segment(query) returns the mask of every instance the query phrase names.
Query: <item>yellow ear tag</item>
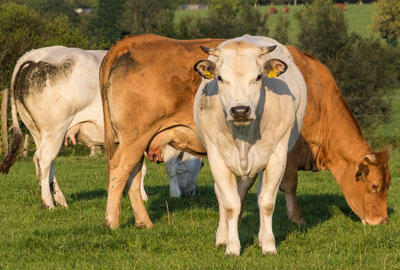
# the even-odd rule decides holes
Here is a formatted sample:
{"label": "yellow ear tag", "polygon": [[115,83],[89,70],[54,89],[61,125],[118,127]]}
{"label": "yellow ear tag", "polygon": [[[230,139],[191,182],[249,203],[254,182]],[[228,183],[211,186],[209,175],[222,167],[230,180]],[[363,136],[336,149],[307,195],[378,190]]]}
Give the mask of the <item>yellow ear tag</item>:
{"label": "yellow ear tag", "polygon": [[268,76],[268,78],[273,78],[277,77],[278,73],[278,71],[275,67],[273,70],[269,71]]}
{"label": "yellow ear tag", "polygon": [[214,77],[212,73],[210,71],[206,70],[205,69],[204,76],[206,79],[213,79]]}

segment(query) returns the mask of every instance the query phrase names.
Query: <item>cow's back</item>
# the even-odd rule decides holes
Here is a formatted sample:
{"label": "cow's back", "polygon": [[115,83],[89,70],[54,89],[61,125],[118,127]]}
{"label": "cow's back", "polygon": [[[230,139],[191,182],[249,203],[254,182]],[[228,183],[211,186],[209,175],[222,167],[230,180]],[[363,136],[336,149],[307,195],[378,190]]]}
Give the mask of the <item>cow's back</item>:
{"label": "cow's back", "polygon": [[13,93],[17,103],[17,108],[24,123],[29,122],[28,126],[34,127],[39,130],[53,127],[59,125],[68,119],[70,126],[82,121],[97,119],[101,116],[101,106],[98,82],[98,70],[103,56],[105,55],[106,51],[86,51],[76,48],[68,48],[60,46],[54,46],[33,50],[22,56],[18,61],[13,74],[12,85]]}

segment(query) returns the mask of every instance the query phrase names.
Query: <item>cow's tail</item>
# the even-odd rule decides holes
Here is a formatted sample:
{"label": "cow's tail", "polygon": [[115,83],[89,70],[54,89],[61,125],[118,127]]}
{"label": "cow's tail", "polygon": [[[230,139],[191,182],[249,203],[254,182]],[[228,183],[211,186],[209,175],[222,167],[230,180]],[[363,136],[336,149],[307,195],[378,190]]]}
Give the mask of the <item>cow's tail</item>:
{"label": "cow's tail", "polygon": [[106,55],[103,59],[100,69],[99,75],[99,79],[100,89],[102,101],[104,121],[104,128],[105,130],[104,137],[105,135],[104,142],[105,149],[107,153],[107,161],[109,165],[109,163],[114,154],[116,149],[115,142],[114,134],[112,125],[108,97],[108,90],[109,82],[108,82],[110,75],[112,65],[114,61],[118,56],[114,54],[112,48]]}
{"label": "cow's tail", "polygon": [[22,137],[22,133],[19,124],[17,114],[14,86],[15,84],[15,79],[13,76],[13,78],[10,89],[10,100],[12,116],[13,130],[13,139],[10,151],[4,159],[0,165],[0,172],[4,174],[7,174],[12,165],[15,163],[21,147]]}

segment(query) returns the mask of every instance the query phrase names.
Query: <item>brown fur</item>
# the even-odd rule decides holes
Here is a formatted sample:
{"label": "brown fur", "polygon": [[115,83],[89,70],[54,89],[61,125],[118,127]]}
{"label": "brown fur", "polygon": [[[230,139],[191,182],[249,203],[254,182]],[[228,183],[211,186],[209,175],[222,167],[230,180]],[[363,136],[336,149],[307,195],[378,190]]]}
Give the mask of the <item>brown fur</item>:
{"label": "brown fur", "polygon": [[[301,215],[295,197],[295,192],[297,184],[297,170],[308,170],[317,171],[323,169],[329,169],[337,181],[347,201],[354,212],[364,221],[374,223],[380,220],[387,220],[387,211],[386,207],[387,195],[387,190],[390,184],[390,174],[387,168],[388,160],[381,157],[387,156],[387,152],[373,152],[367,143],[358,124],[341,94],[330,71],[319,61],[293,47],[288,46],[296,64],[301,71],[306,82],[308,95],[306,112],[300,138],[289,154],[287,166],[281,187],[285,192],[286,199],[294,197],[294,209],[288,209],[289,218],[293,221],[302,222]],[[377,159],[375,163],[369,163],[370,168],[374,166],[380,168],[379,178],[382,178],[384,189],[373,199],[369,199],[370,194],[361,185],[367,185],[367,182],[356,181],[356,167],[359,160],[372,153]],[[368,210],[367,206],[371,200],[376,204],[375,210]]]}

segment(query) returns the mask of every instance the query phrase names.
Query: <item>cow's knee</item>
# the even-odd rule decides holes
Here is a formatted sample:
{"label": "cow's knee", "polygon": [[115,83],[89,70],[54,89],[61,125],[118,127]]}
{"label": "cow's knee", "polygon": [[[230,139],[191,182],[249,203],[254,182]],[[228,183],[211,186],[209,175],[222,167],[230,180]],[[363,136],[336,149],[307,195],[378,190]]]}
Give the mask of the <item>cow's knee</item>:
{"label": "cow's knee", "polygon": [[274,212],[275,202],[274,202],[269,199],[265,197],[267,196],[260,196],[259,201],[259,207],[262,214],[266,216],[272,216],[273,212]]}
{"label": "cow's knee", "polygon": [[239,216],[241,208],[241,206],[240,202],[238,203],[231,203],[225,206],[225,209],[226,217],[228,221],[233,219],[234,218]]}

